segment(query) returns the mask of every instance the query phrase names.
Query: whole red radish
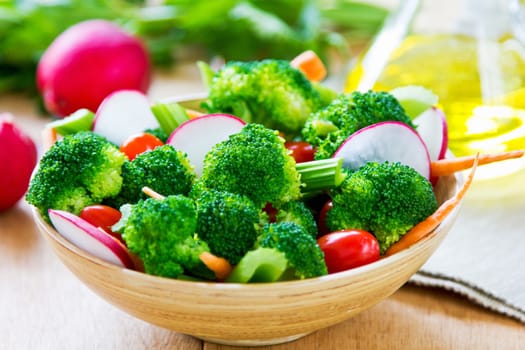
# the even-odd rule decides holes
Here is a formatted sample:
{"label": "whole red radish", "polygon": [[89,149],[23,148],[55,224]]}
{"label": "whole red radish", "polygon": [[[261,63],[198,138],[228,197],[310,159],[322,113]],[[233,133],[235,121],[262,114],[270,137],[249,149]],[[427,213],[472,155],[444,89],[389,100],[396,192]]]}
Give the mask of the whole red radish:
{"label": "whole red radish", "polygon": [[48,111],[61,117],[68,115],[81,108],[86,108],[94,112],[105,97],[112,92],[123,89],[132,89],[146,92],[149,88],[151,77],[151,68],[147,50],[140,40],[113,23],[105,20],[88,20],[72,26],[59,35],[46,50],[40,60],[37,67],[37,85]]}
{"label": "whole red radish", "polygon": [[28,136],[18,127],[13,123],[13,118],[10,114],[4,113],[0,115],[0,212],[8,209],[15,205],[22,197],[27,190],[31,174],[36,164],[37,158],[37,152],[35,144],[32,139]]}

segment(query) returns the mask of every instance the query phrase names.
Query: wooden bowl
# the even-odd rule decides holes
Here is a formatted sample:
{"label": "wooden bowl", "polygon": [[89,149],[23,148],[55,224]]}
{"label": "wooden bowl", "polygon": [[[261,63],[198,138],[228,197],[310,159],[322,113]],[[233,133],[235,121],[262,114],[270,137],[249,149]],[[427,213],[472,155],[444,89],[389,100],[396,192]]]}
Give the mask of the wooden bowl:
{"label": "wooden bowl", "polygon": [[[212,342],[235,345],[264,345],[281,343],[293,340],[315,331],[344,321],[383,300],[400,288],[427,260],[438,247],[450,229],[458,213],[457,208],[439,227],[420,242],[403,251],[368,265],[335,274],[305,280],[262,284],[234,284],[184,281],[158,277],[118,267],[94,257],[74,246],[43,220],[37,210],[33,208],[33,214],[40,230],[64,264],[86,285],[105,300],[124,311],[138,318],[153,324]],[[459,175],[441,178],[436,188],[437,198],[441,202],[453,195],[462,181]]]}
{"label": "wooden bowl", "polygon": [[[73,245],[43,220],[38,211],[33,207],[33,214],[40,230],[64,264],[86,285],[105,300],[124,311],[140,319],[159,326],[212,342],[235,345],[267,345],[291,341],[317,330],[342,322],[382,301],[402,286],[427,260],[437,248],[450,229],[458,213],[458,208],[435,230],[422,240],[408,249],[368,265],[335,274],[305,280],[262,284],[234,284],[184,281],[158,277],[116,266],[95,257]],[[440,203],[449,198],[458,190],[463,178],[459,175],[441,178],[436,187],[436,195]],[[188,108],[199,109],[205,94],[169,98],[163,102],[179,102]]]}

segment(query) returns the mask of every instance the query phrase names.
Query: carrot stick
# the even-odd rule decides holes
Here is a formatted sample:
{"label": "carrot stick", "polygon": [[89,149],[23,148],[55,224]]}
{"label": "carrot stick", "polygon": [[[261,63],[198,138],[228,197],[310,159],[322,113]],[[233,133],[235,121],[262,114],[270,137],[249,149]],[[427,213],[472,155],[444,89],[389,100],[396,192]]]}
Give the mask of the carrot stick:
{"label": "carrot stick", "polygon": [[144,186],[141,191],[150,197],[159,200],[161,200],[165,198],[166,197],[162,195],[150,188],[146,186]]}
{"label": "carrot stick", "polygon": [[42,140],[43,150],[46,151],[50,149],[57,140],[57,134],[55,129],[51,127],[45,127],[42,132]]}
{"label": "carrot stick", "polygon": [[476,155],[469,174],[462,186],[455,195],[444,202],[441,205],[434,213],[424,220],[416,225],[404,235],[401,238],[401,239],[389,247],[386,251],[384,255],[387,256],[391,255],[409,247],[429,234],[457,207],[464,197],[473,180],[476,169],[478,165],[478,155]]}
{"label": "carrot stick", "polygon": [[186,112],[190,120],[191,119],[201,116],[206,114],[192,109],[186,109]]}
{"label": "carrot stick", "polygon": [[199,256],[200,260],[212,271],[214,272],[217,279],[222,281],[226,279],[230,274],[233,268],[231,264],[225,259],[208,252],[202,252]]}
{"label": "carrot stick", "polygon": [[326,67],[322,61],[319,57],[315,52],[311,50],[307,50],[297,56],[290,62],[293,67],[299,69],[309,80],[314,82],[318,82],[322,80],[326,77],[327,73]]}
{"label": "carrot stick", "polygon": [[[466,156],[464,157],[443,159],[431,162],[431,176],[436,177],[450,175],[456,172],[468,169],[472,167],[476,156]],[[522,157],[525,153],[523,150],[513,151],[479,155],[478,165],[482,165],[504,160]]]}

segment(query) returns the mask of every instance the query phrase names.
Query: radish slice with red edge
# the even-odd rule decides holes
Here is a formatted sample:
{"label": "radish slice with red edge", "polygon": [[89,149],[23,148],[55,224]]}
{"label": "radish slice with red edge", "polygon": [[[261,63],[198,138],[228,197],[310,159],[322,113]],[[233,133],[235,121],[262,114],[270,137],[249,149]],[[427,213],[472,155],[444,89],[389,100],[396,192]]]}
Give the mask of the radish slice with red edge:
{"label": "radish slice with red edge", "polygon": [[57,232],[74,245],[92,255],[100,259],[124,268],[134,269],[135,266],[127,248],[115,238],[103,230],[96,227],[80,217],[65,211],[49,209],[48,213],[51,221]]}
{"label": "radish slice with red edge", "polygon": [[374,124],[361,129],[349,136],[333,155],[333,157],[339,157],[343,159],[343,167],[354,170],[359,168],[369,162],[399,162],[413,168],[428,180],[430,176],[430,159],[428,151],[424,142],[415,130],[409,126],[401,122],[393,121],[387,121]]}
{"label": "radish slice with red edge", "polygon": [[433,161],[445,158],[448,146],[448,128],[444,112],[441,109],[434,107],[428,109],[412,121],[416,126],[417,131],[425,143],[429,152],[430,158]]}
{"label": "radish slice with red edge", "polygon": [[191,119],[185,122],[175,129],[169,137],[166,143],[187,154],[190,162],[194,167],[195,172],[200,176],[202,172],[205,155],[209,152],[214,145],[227,139],[231,135],[240,132],[246,123],[238,117],[227,114],[209,114]]}
{"label": "radish slice with red edge", "polygon": [[119,146],[131,135],[142,132],[147,129],[159,128],[159,124],[152,111],[149,100],[142,92],[134,90],[119,90],[107,96],[103,101],[97,110],[93,125],[93,131],[98,134],[105,137],[110,141]]}

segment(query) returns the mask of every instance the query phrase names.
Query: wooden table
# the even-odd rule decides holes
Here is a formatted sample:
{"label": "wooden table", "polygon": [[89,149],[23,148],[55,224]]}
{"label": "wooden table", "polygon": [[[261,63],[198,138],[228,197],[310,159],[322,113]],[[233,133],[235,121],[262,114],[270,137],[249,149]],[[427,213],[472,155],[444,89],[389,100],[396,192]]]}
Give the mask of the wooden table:
{"label": "wooden table", "polygon": [[[33,223],[28,205],[22,200],[13,209],[0,214],[0,349],[188,349],[243,349],[204,342],[185,335],[159,328],[132,317],[111,306],[92,292],[67,270],[53,253]],[[317,332],[291,343],[260,349],[335,349],[525,349],[525,327],[518,322],[484,309],[456,295],[440,290],[406,285],[393,295],[369,310],[345,322]],[[150,93],[152,100],[177,94],[203,91],[194,65],[179,65],[173,70],[156,75]],[[16,115],[16,123],[40,145],[40,130],[49,119],[36,113],[34,101],[22,96],[0,96],[0,112],[7,111]]]}

